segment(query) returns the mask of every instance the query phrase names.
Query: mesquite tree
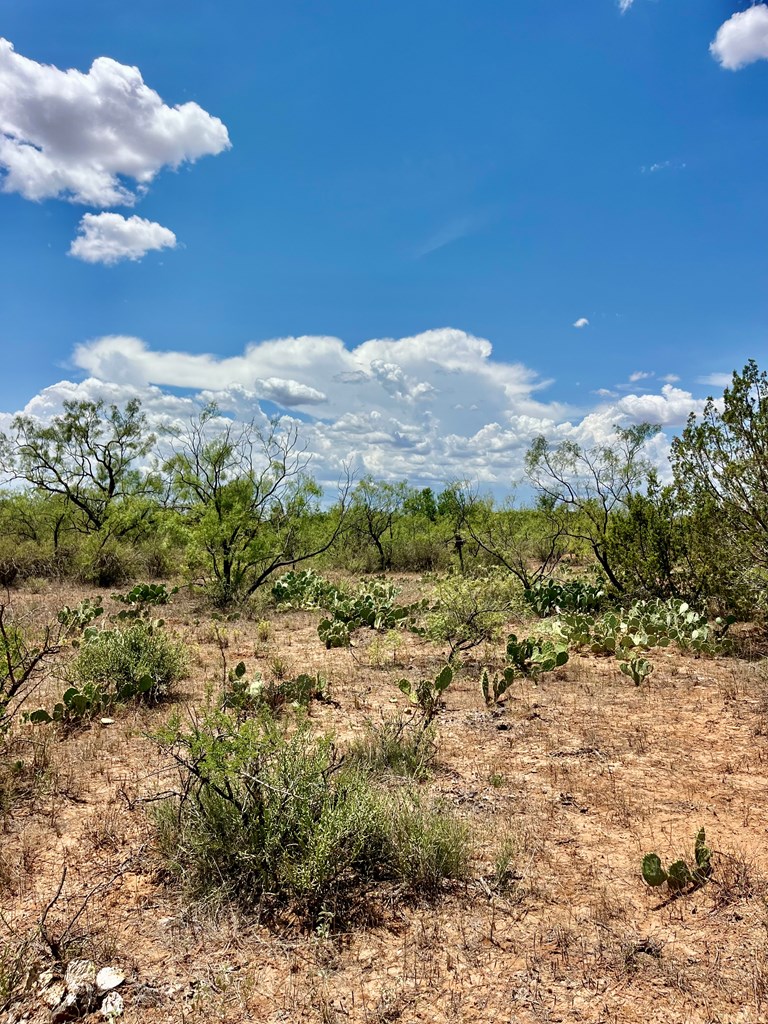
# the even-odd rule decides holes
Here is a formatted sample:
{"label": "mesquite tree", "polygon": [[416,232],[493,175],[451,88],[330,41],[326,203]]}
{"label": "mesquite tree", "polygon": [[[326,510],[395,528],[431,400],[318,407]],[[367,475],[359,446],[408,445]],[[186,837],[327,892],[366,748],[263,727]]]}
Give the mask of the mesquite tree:
{"label": "mesquite tree", "polygon": [[190,531],[191,542],[200,554],[204,578],[212,598],[222,606],[252,594],[278,570],[318,555],[330,547],[344,525],[349,482],[342,483],[337,506],[331,513],[322,514],[319,505],[321,490],[307,473],[310,459],[295,424],[272,421],[262,428],[254,422],[236,424],[219,416],[217,407],[212,404],[186,426],[168,430],[168,442],[171,452],[164,465],[173,505],[183,513]]}

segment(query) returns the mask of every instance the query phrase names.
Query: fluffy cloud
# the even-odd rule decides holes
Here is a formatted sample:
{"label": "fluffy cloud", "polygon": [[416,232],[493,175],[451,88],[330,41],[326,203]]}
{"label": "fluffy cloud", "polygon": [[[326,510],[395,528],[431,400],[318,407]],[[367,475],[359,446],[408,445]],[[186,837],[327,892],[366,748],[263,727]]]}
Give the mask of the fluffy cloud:
{"label": "fluffy cloud", "polygon": [[[547,400],[540,394],[548,384],[527,366],[494,357],[490,342],[458,330],[441,329],[402,339],[374,339],[349,350],[337,337],[280,338],[249,345],[242,353],[229,356],[155,350],[139,338],[118,336],[100,338],[77,347],[72,361],[88,375],[80,384],[66,380],[46,389],[29,402],[25,411],[44,420],[58,412],[66,398],[98,398],[117,403],[137,394],[153,426],[185,421],[208,402],[216,400],[223,415],[265,424],[271,411],[261,403],[276,403],[287,420],[301,421],[302,440],[313,457],[312,470],[321,482],[332,485],[345,465],[384,478],[438,484],[454,479],[472,479],[503,491],[524,475],[524,456],[533,438],[543,433],[555,442],[570,438],[587,445],[610,440],[615,426],[650,420],[669,428],[682,425],[691,411],[700,412],[704,403],[667,383],[658,394],[623,394],[601,389],[595,407],[578,410]],[[667,441],[662,434],[650,452],[663,471]]]}
{"label": "fluffy cloud", "polygon": [[710,51],[715,59],[725,68],[735,70],[761,59],[768,59],[768,5],[759,3],[742,12],[736,13],[720,27],[710,47]]}
{"label": "fluffy cloud", "polygon": [[631,373],[628,380],[632,383],[636,383],[642,380],[651,378],[655,375],[651,372],[647,371],[636,371]]}
{"label": "fluffy cloud", "polygon": [[616,409],[625,418],[633,423],[650,422],[666,427],[683,425],[691,411],[702,412],[704,402],[694,399],[690,392],[675,387],[671,384],[663,384],[660,394],[626,395],[617,402]]}
{"label": "fluffy cloud", "polygon": [[[193,102],[170,107],[144,81],[139,70],[103,56],[96,59],[87,73],[41,64],[17,54],[10,42],[0,37],[0,163],[3,191],[18,193],[31,200],[61,197],[95,207],[132,204],[164,166],[174,167],[227,149],[230,144],[226,126]],[[137,184],[130,189],[123,179],[131,179]]]}
{"label": "fluffy cloud", "polygon": [[621,13],[626,13],[631,7],[634,1],[635,0],[618,0],[618,2]]}
{"label": "fluffy cloud", "polygon": [[585,317],[581,317],[575,321],[572,325],[574,328],[581,329],[589,325],[590,321]]}
{"label": "fluffy cloud", "polygon": [[69,254],[86,262],[112,265],[124,259],[139,260],[149,251],[176,247],[177,241],[174,233],[158,223],[136,216],[126,218],[116,213],[84,214],[78,229],[79,235],[73,241],[69,250]]}

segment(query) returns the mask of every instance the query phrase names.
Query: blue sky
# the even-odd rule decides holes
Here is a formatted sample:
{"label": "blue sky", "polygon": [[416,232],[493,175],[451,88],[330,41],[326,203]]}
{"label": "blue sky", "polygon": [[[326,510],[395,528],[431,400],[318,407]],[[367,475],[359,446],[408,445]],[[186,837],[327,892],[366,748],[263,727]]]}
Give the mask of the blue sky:
{"label": "blue sky", "polygon": [[[133,388],[158,416],[182,416],[205,391],[235,416],[280,411],[305,420],[319,461],[332,469],[342,457],[381,474],[426,479],[468,473],[496,482],[512,477],[528,441],[542,429],[554,436],[601,437],[612,423],[651,417],[673,430],[728,373],[751,357],[765,364],[768,197],[768,6],[729,0],[634,0],[623,12],[614,0],[560,0],[528,4],[498,0],[328,0],[232,3],[16,2],[6,4],[0,33],[14,48],[0,77],[0,139],[18,141],[20,117],[54,178],[56,159],[86,175],[110,147],[132,151],[115,183],[136,191],[127,166],[147,171],[146,190],[130,205],[82,195],[27,197],[56,187],[4,171],[0,146],[0,343],[3,353],[0,410],[49,414],[67,396],[124,398]],[[49,118],[35,88],[45,65],[87,73],[95,59],[133,67],[166,108],[195,102],[195,117],[157,150],[134,136],[133,113],[100,111],[96,142],[87,132],[94,108],[75,94],[68,109]],[[306,341],[261,348],[262,341],[298,337]],[[136,235],[164,248],[136,251]]]}

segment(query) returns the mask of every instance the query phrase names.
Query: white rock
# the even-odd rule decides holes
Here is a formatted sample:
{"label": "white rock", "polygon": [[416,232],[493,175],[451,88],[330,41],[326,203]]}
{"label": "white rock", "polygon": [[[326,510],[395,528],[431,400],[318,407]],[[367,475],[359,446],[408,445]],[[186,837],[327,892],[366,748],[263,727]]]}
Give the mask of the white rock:
{"label": "white rock", "polygon": [[117,991],[111,991],[105,997],[101,1006],[101,1015],[110,1020],[113,1020],[122,1015],[124,1010],[124,1002],[122,997]]}
{"label": "white rock", "polygon": [[66,992],[66,985],[60,980],[52,980],[45,988],[42,993],[42,999],[51,1009],[55,1009],[60,1004],[64,997]]}
{"label": "white rock", "polygon": [[96,979],[96,968],[93,961],[85,959],[75,959],[68,964],[64,981],[68,992],[76,996],[94,988]]}
{"label": "white rock", "polygon": [[108,992],[120,986],[125,980],[125,975],[117,969],[108,966],[101,969],[96,976],[95,981],[96,987],[99,992]]}

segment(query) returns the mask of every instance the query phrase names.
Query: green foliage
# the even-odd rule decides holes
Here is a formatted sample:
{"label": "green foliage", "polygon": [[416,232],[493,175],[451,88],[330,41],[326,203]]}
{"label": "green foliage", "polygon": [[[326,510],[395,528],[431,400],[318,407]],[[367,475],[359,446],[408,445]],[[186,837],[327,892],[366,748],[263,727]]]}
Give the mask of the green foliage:
{"label": "green foliage", "polygon": [[374,879],[389,879],[421,891],[437,888],[444,877],[459,877],[467,870],[467,832],[442,809],[425,808],[407,793],[392,797],[377,789],[359,765],[346,763],[330,738],[315,736],[305,721],[286,735],[268,715],[238,723],[219,711],[209,714],[185,733],[173,721],[157,740],[179,765],[183,796],[160,807],[156,815],[160,846],[172,868],[194,896],[235,901],[248,908],[289,906],[299,916],[312,922],[333,920],[362,895]]}
{"label": "green foliage", "polygon": [[509,617],[522,608],[522,588],[516,578],[503,570],[492,569],[471,577],[455,573],[438,582],[434,588],[433,603],[426,620],[426,633],[431,640],[447,642],[450,647],[450,658],[495,638]]}
{"label": "green foliage", "polygon": [[536,439],[526,456],[527,472],[542,501],[542,508],[548,509],[553,537],[561,536],[589,548],[613,587],[621,593],[624,586],[614,570],[610,538],[612,515],[625,507],[628,499],[647,477],[651,467],[644,453],[647,444],[661,428],[646,423],[626,428],[615,427],[613,442],[585,449],[573,441],[565,441],[554,447],[543,436]]}
{"label": "green foliage", "polygon": [[453,680],[453,671],[450,665],[445,665],[433,680],[422,678],[417,684],[403,677],[398,683],[398,687],[411,703],[419,707],[427,723],[431,722],[438,712],[442,704],[443,695]]}
{"label": "green foliage", "polygon": [[140,689],[137,694],[151,704],[168,695],[174,684],[184,677],[186,669],[186,657],[181,643],[172,639],[158,623],[143,619],[131,619],[124,628],[103,630],[90,629],[86,631],[76,657],[68,669],[72,683],[82,688],[90,684],[104,687],[116,697],[124,687],[139,687],[148,676],[152,685],[146,690]]}
{"label": "green foliage", "polygon": [[718,618],[711,624],[704,615],[690,608],[687,603],[673,599],[662,601],[657,599],[649,601],[637,601],[627,609],[608,612],[600,616],[573,613],[561,615],[557,623],[558,631],[570,645],[585,648],[597,655],[626,655],[633,651],[645,651],[674,644],[683,650],[712,655],[722,653],[730,649],[726,634],[731,624],[735,621],[733,617]]}
{"label": "green foliage", "polygon": [[653,670],[653,665],[647,659],[637,657],[630,658],[628,662],[621,662],[618,667],[622,673],[632,679],[636,686],[640,686],[643,681],[650,676]]}
{"label": "green foliage", "polygon": [[645,489],[630,493],[621,507],[613,510],[607,541],[609,559],[625,593],[636,598],[648,598],[698,600],[707,595],[706,576],[697,550],[696,529],[691,517],[687,516],[674,486],[661,486],[655,471],[650,471]]}
{"label": "green foliage", "polygon": [[569,653],[566,645],[558,644],[547,638],[530,637],[519,640],[515,634],[510,634],[507,641],[506,654],[511,666],[516,673],[528,677],[535,677],[543,673],[550,672],[566,664],[569,658]]}
{"label": "green foliage", "polygon": [[693,860],[690,864],[683,860],[679,860],[664,868],[657,853],[650,853],[645,856],[642,863],[642,875],[648,886],[657,887],[666,882],[669,890],[674,893],[679,893],[687,887],[698,887],[710,877],[712,869],[711,860],[711,851],[706,845],[705,829],[701,828],[695,837],[694,854]]}
{"label": "green foliage", "polygon": [[672,443],[672,461],[679,495],[691,511],[704,510],[711,525],[716,524],[717,543],[714,554],[721,548],[727,549],[730,539],[742,561],[768,568],[768,488],[766,484],[766,450],[768,446],[768,375],[751,359],[740,374],[734,371],[730,387],[726,388],[721,401],[708,400],[699,419],[692,413],[685,429]]}
{"label": "green foliage", "polygon": [[117,618],[122,621],[127,619],[148,618],[153,608],[167,605],[171,597],[178,593],[178,586],[168,590],[164,583],[145,583],[135,585],[131,590],[124,594],[113,594],[112,599],[127,606],[117,614]]}
{"label": "green foliage", "polygon": [[414,794],[401,792],[388,795],[383,802],[385,817],[384,843],[389,869],[394,877],[419,894],[431,894],[437,892],[445,879],[460,879],[466,877],[469,863],[469,831],[467,825],[457,820],[445,804],[426,805]]}
{"label": "green foliage", "polygon": [[527,604],[542,618],[561,612],[594,612],[600,609],[605,599],[605,590],[600,586],[581,580],[572,580],[564,582],[549,579],[545,581],[539,580],[524,590],[524,598]]}
{"label": "green foliage", "polygon": [[26,481],[39,491],[63,500],[80,530],[98,537],[99,548],[112,538],[139,536],[146,532],[157,506],[151,499],[157,492],[157,477],[144,475],[132,468],[134,463],[148,455],[156,440],[149,431],[138,399],[132,399],[122,409],[114,404],[107,408],[102,401],[65,401],[63,413],[44,425],[31,416],[19,415],[13,420],[10,435],[0,434],[0,448],[11,472],[20,480]]}
{"label": "green foliage", "polygon": [[84,539],[77,549],[74,561],[74,574],[80,582],[101,587],[109,587],[119,585],[131,579],[136,568],[135,553],[132,548],[99,534],[92,534]]}
{"label": "green foliage", "polygon": [[398,519],[402,516],[408,492],[407,484],[376,481],[372,476],[367,476],[360,480],[352,491],[348,523],[348,528],[375,551],[378,571],[383,572],[392,567],[393,531]]}
{"label": "green foliage", "polygon": [[222,607],[251,596],[277,573],[328,550],[342,528],[346,513],[347,487],[340,490],[338,507],[327,515],[320,512],[320,488],[307,474],[309,459],[299,439],[298,427],[274,421],[264,431],[253,422],[237,425],[219,414],[215,405],[210,405],[186,427],[170,429],[168,442],[172,453],[164,465],[175,507],[184,514],[188,535],[188,558],[190,571],[202,573],[210,600]]}

